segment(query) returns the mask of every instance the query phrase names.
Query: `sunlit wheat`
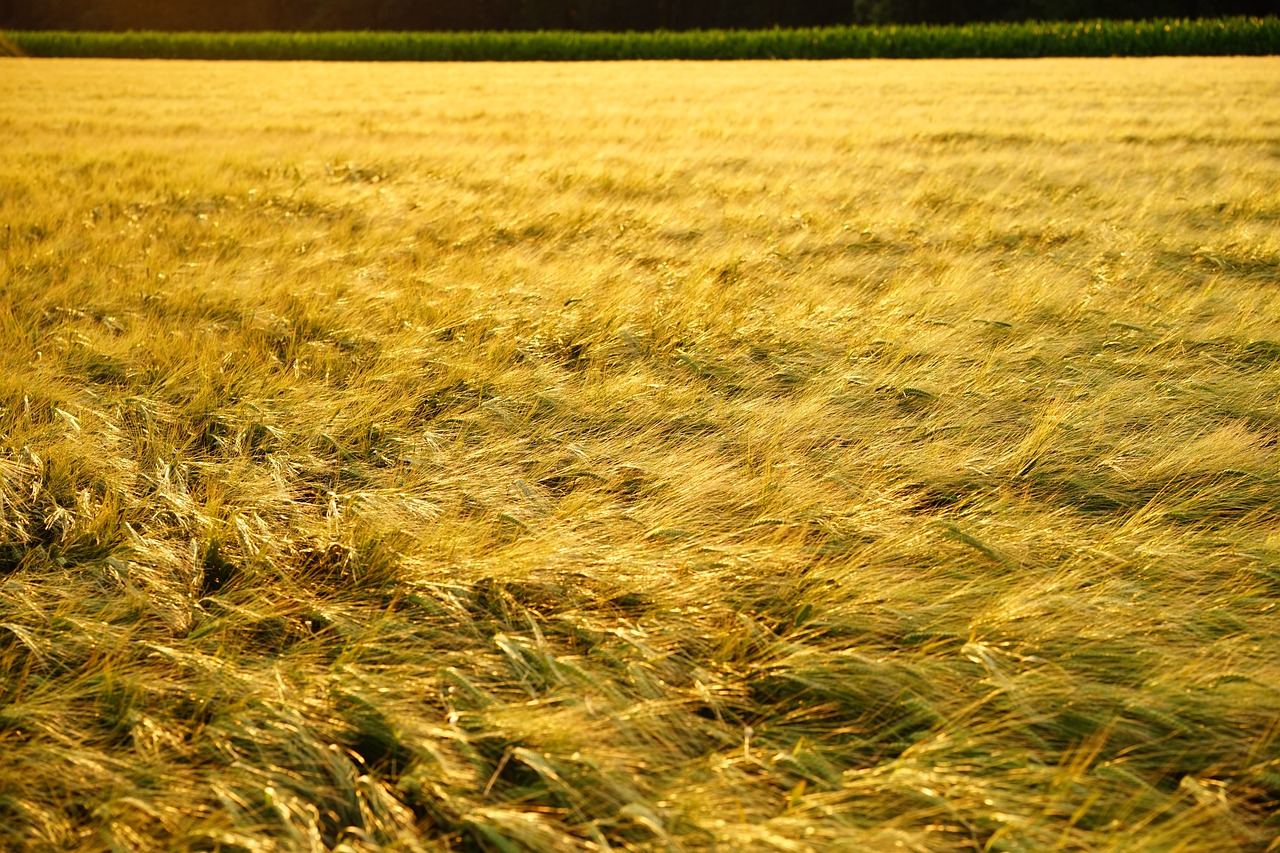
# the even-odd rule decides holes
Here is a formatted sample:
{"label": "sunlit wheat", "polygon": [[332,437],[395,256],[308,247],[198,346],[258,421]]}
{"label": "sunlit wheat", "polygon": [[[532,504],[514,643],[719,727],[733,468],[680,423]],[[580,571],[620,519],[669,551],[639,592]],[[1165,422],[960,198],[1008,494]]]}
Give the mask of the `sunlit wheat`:
{"label": "sunlit wheat", "polygon": [[1280,785],[1280,466],[1280,198],[1280,64],[1263,60],[538,65],[357,65],[4,60],[0,83],[0,848],[38,850],[1232,850],[1273,850]]}

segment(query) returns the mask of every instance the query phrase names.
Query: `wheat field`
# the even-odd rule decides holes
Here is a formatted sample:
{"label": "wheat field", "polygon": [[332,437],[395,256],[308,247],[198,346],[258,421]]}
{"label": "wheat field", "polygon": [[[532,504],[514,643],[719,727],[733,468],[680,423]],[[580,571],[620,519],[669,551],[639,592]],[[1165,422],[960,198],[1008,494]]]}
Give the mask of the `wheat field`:
{"label": "wheat field", "polygon": [[401,65],[3,59],[0,76],[0,849],[92,851],[534,850],[1197,851],[1280,850],[1280,60],[1256,59]]}

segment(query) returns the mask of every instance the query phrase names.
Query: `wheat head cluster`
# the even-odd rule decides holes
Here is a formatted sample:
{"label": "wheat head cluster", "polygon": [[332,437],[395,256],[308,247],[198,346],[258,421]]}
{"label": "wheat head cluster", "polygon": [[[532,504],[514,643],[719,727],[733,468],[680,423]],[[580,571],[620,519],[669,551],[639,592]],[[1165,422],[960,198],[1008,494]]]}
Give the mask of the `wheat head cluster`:
{"label": "wheat head cluster", "polygon": [[1280,768],[1280,64],[1261,58],[779,63],[369,64],[3,60],[0,86],[0,848],[16,850],[388,850],[1276,851]]}

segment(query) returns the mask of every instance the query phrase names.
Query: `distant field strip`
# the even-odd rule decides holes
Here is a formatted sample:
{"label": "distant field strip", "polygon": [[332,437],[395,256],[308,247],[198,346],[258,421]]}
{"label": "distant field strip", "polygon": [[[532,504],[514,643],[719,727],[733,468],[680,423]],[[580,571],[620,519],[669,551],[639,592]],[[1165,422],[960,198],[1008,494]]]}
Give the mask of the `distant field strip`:
{"label": "distant field strip", "polygon": [[912,26],[840,27],[790,30],[627,33],[530,32],[425,33],[341,32],[305,33],[9,32],[9,44],[29,56],[212,59],[385,61],[562,61],[658,59],[736,60],[747,59],[1104,57],[1115,56],[1275,55],[1280,52],[1280,18],[1269,18],[973,24],[960,26]]}
{"label": "distant field strip", "polygon": [[0,849],[98,851],[562,851],[1275,852],[1280,794],[1280,59],[401,64],[8,59],[0,63]]}

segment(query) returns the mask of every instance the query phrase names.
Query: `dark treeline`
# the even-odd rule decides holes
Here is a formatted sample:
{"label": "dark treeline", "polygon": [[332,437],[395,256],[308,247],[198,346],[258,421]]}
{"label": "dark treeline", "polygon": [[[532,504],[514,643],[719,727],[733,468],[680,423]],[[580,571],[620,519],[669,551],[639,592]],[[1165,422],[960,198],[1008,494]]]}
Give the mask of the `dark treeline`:
{"label": "dark treeline", "polygon": [[196,4],[188,0],[0,0],[0,28],[27,30],[173,31],[336,30],[575,30],[592,31],[729,29],[899,23],[962,23],[978,21],[1120,19],[1272,14],[1274,0],[223,0]]}

